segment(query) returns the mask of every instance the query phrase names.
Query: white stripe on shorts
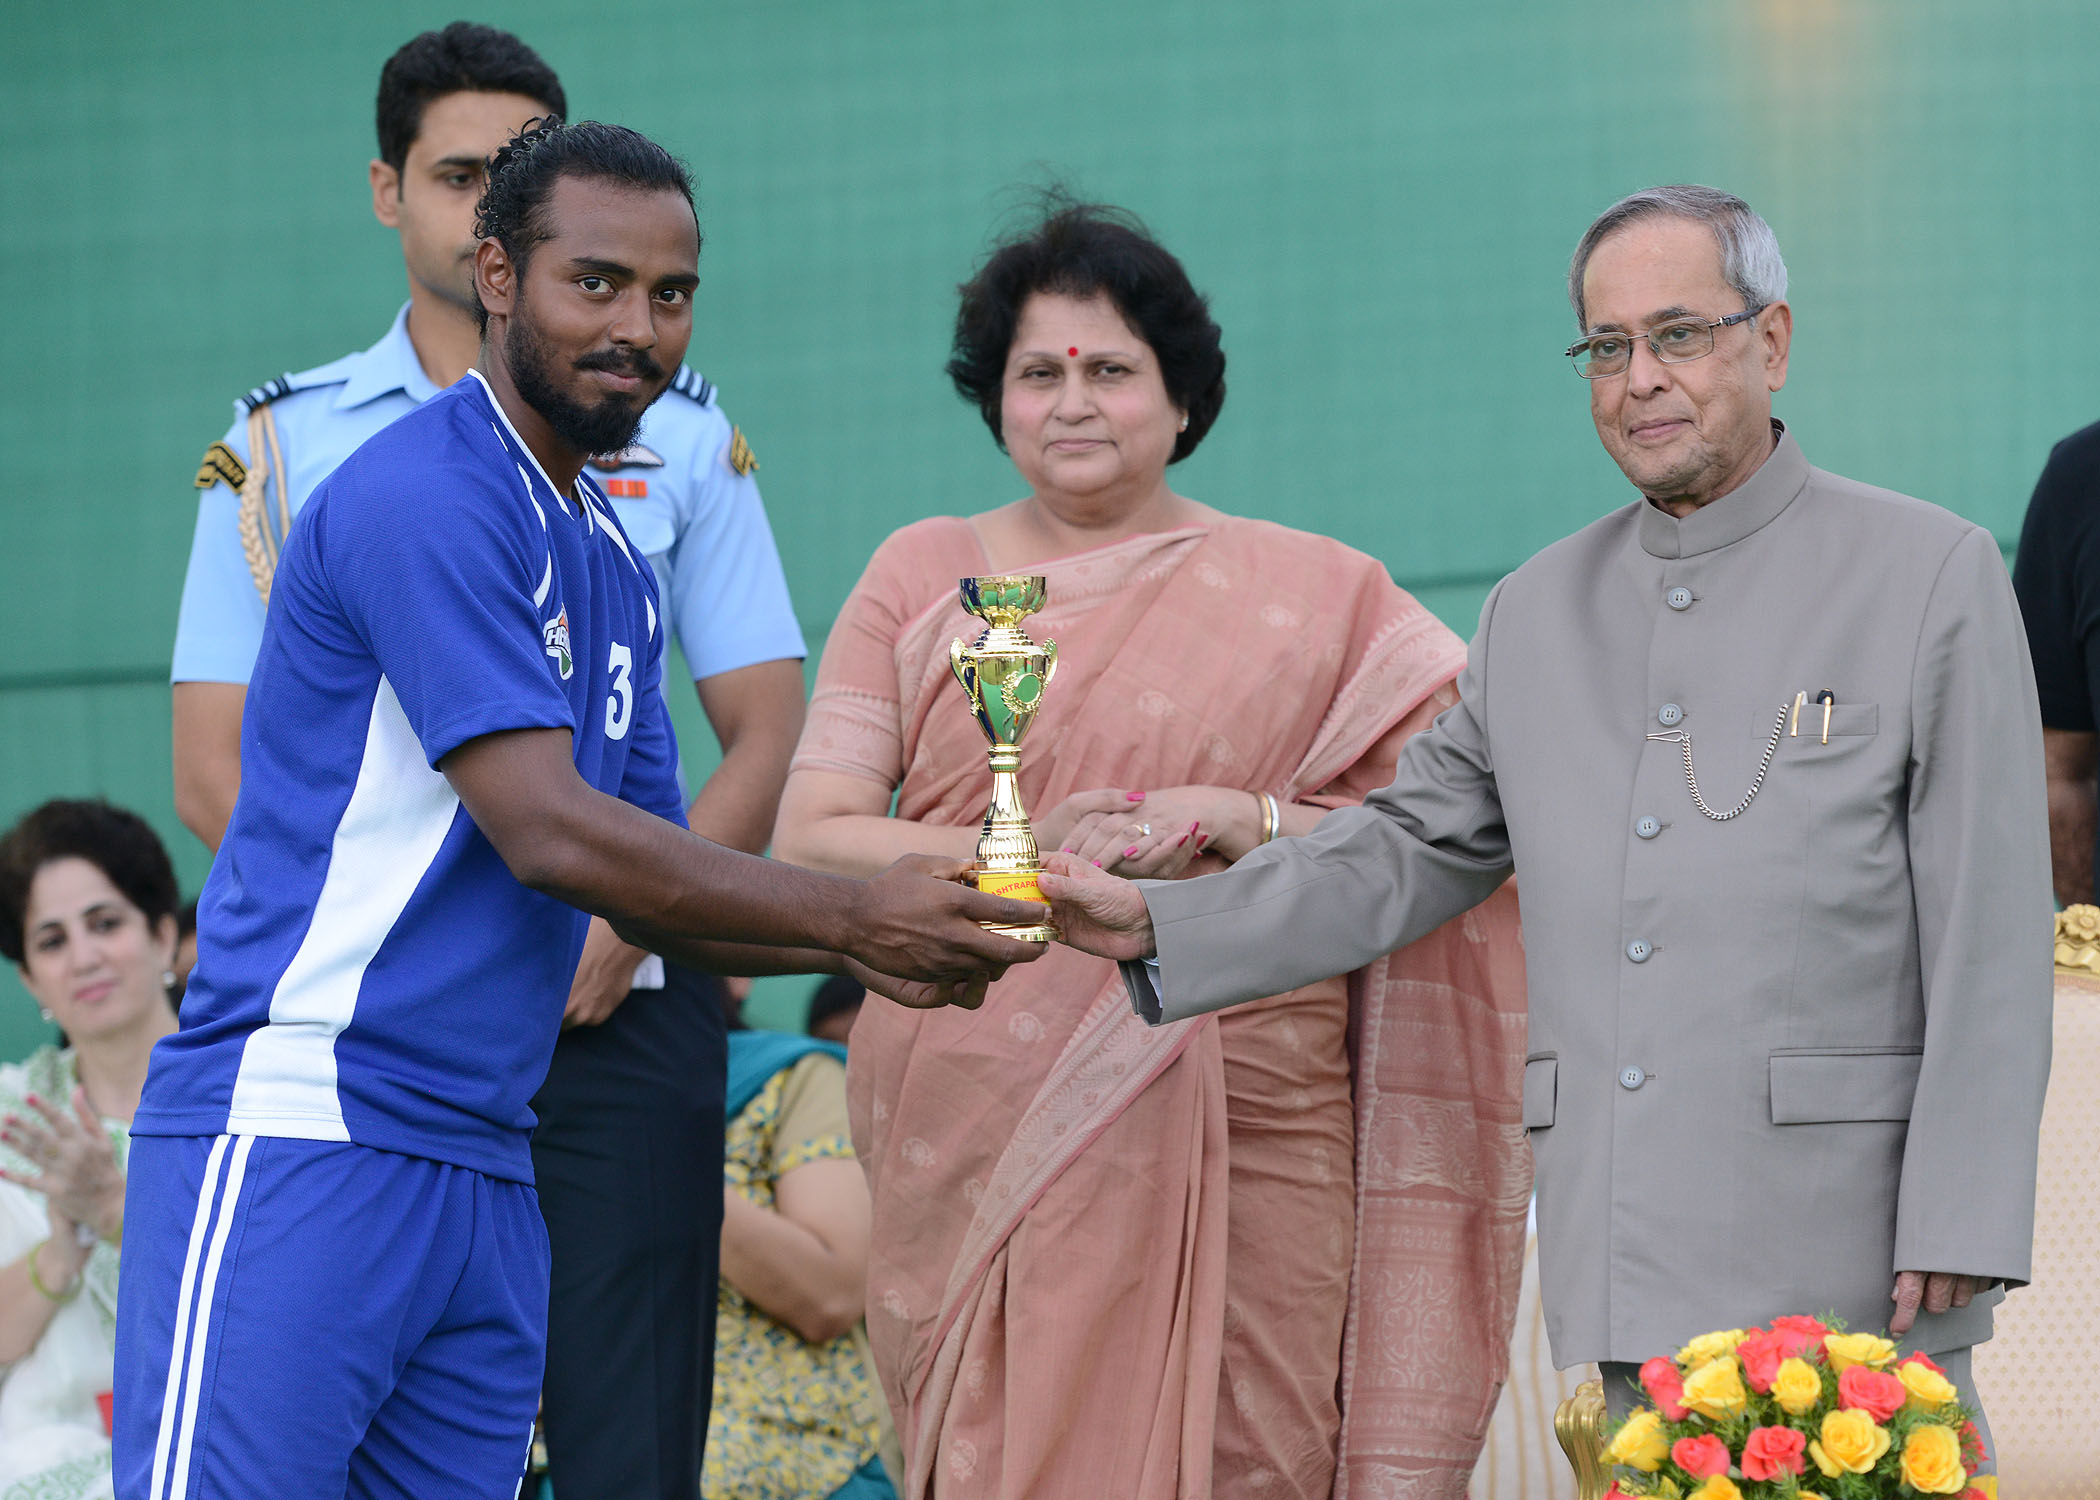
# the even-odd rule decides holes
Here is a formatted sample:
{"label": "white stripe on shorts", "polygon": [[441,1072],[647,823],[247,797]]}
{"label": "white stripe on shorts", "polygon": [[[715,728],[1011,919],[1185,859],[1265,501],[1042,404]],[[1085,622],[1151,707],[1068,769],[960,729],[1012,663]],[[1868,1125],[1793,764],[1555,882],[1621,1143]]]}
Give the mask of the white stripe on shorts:
{"label": "white stripe on shorts", "polygon": [[[218,1137],[209,1159],[187,1253],[153,1475],[152,1500],[183,1500],[187,1493],[194,1434],[212,1307],[225,1246],[237,1207],[248,1158],[255,1136],[242,1135]],[[235,1146],[215,1215],[211,1212],[213,1191],[229,1139]],[[209,1223],[209,1242],[200,1279],[196,1266]],[[181,1396],[179,1429],[175,1420],[179,1372]],[[195,1334],[187,1336],[193,1303],[195,1311]],[[174,1441],[172,1470],[168,1464],[171,1436]]]}
{"label": "white stripe on shorts", "polygon": [[192,1285],[207,1235],[219,1173],[229,1138],[223,1135],[214,1142],[208,1159],[186,1252],[171,1343],[171,1351],[155,1453],[150,1493],[152,1500],[159,1500],[163,1494],[193,1297]]}

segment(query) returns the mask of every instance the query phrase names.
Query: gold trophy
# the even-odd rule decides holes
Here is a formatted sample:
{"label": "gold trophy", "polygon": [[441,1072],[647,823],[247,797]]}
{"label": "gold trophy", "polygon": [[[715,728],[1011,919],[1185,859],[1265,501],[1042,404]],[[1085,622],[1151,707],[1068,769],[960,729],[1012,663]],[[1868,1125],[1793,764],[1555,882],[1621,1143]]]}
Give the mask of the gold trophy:
{"label": "gold trophy", "polygon": [[[1043,692],[1054,673],[1058,648],[1053,640],[1036,644],[1020,627],[1020,621],[1043,606],[1046,588],[1045,577],[1003,575],[960,578],[959,599],[966,610],[988,623],[986,629],[970,647],[959,638],[951,641],[951,666],[970,703],[974,718],[990,740],[989,761],[993,777],[992,799],[982,825],[973,876],[978,889],[993,895],[1044,903],[1037,881],[1041,868],[1039,851],[1018,792],[1019,744],[1037,713]],[[988,929],[1022,941],[1047,942],[1059,935],[1048,919],[1032,925],[985,924]]]}

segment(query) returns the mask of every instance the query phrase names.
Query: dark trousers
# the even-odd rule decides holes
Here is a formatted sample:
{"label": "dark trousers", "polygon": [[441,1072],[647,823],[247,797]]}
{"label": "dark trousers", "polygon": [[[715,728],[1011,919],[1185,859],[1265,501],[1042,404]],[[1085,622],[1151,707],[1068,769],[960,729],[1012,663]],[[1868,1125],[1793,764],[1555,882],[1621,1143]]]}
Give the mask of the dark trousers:
{"label": "dark trousers", "polygon": [[564,1032],[534,1107],[539,1119],[532,1150],[552,1261],[543,1411],[551,1478],[558,1500],[696,1500],[710,1401],[722,1213],[726,1032],[719,980],[668,964],[664,990],[635,990],[604,1025]]}

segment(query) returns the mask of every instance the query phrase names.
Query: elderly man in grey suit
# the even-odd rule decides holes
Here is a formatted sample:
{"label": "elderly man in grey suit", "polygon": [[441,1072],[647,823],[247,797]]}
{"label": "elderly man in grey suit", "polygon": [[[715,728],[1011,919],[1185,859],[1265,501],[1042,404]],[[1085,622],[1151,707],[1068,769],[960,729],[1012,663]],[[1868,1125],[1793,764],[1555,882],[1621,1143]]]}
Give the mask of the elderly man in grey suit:
{"label": "elderly man in grey suit", "polygon": [[1045,885],[1069,943],[1123,961],[1140,1014],[1167,1023],[1350,970],[1429,931],[1518,876],[1530,981],[1523,1115],[1536,1154],[1542,1295],[1557,1364],[1600,1361],[1616,1376],[1706,1330],[1828,1310],[1933,1354],[1968,1395],[1968,1347],[1990,1334],[1992,1304],[2029,1274],[2038,1126],[2051,1046],[2050,885],[2041,731],[2024,632],[1991,534],[1938,507],[1815,469],[1770,411],[1787,373],[1791,328],[1784,265],[1768,225],[1739,199],[1705,187],[1635,193],[1600,216],[1578,244],[1568,284],[1582,336],[1570,350],[1602,442],[1641,497],[1531,558],[1489,596],[1453,708],[1406,746],[1392,787],[1201,880],[1130,884],[1057,856]]}

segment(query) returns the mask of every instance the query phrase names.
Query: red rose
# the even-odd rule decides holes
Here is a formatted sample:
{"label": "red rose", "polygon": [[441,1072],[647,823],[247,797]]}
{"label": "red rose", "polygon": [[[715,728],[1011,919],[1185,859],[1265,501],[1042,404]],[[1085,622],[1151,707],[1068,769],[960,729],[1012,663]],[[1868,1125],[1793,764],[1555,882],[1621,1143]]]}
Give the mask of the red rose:
{"label": "red rose", "polygon": [[1989,1456],[1984,1447],[1981,1434],[1973,1421],[1965,1421],[1960,1432],[1960,1436],[1964,1459],[1972,1474]]}
{"label": "red rose", "polygon": [[1775,1332],[1757,1332],[1740,1343],[1736,1351],[1743,1366],[1747,1383],[1752,1390],[1760,1394],[1768,1393],[1779,1365],[1789,1352],[1785,1347],[1785,1336]]}
{"label": "red rose", "polygon": [[1752,1480],[1775,1480],[1786,1474],[1801,1475],[1804,1471],[1804,1454],[1806,1439],[1801,1432],[1786,1427],[1759,1427],[1751,1431],[1746,1440],[1742,1458],[1742,1470],[1745,1478]]}
{"label": "red rose", "polygon": [[1897,1362],[1896,1369],[1912,1363],[1920,1363],[1935,1373],[1945,1376],[1945,1370],[1922,1351],[1916,1351]]}
{"label": "red rose", "polygon": [[1820,1352],[1822,1339],[1830,1332],[1829,1327],[1816,1318],[1802,1315],[1789,1315],[1773,1319],[1771,1332],[1780,1345],[1781,1358],[1792,1357],[1810,1358]]}
{"label": "red rose", "polygon": [[1887,1372],[1871,1370],[1862,1365],[1855,1365],[1842,1372],[1839,1378],[1839,1404],[1841,1408],[1863,1410],[1878,1423],[1885,1423],[1904,1406],[1909,1394],[1899,1378]]}
{"label": "red rose", "polygon": [[1696,1437],[1680,1439],[1673,1444],[1670,1451],[1671,1461],[1692,1478],[1701,1479],[1716,1475],[1726,1475],[1731,1465],[1731,1455],[1725,1444],[1713,1434],[1703,1434]]}
{"label": "red rose", "polygon": [[1639,1371],[1639,1379],[1647,1395],[1666,1419],[1673,1422],[1686,1420],[1689,1411],[1683,1404],[1683,1379],[1674,1361],[1667,1357],[1658,1356],[1644,1363]]}

